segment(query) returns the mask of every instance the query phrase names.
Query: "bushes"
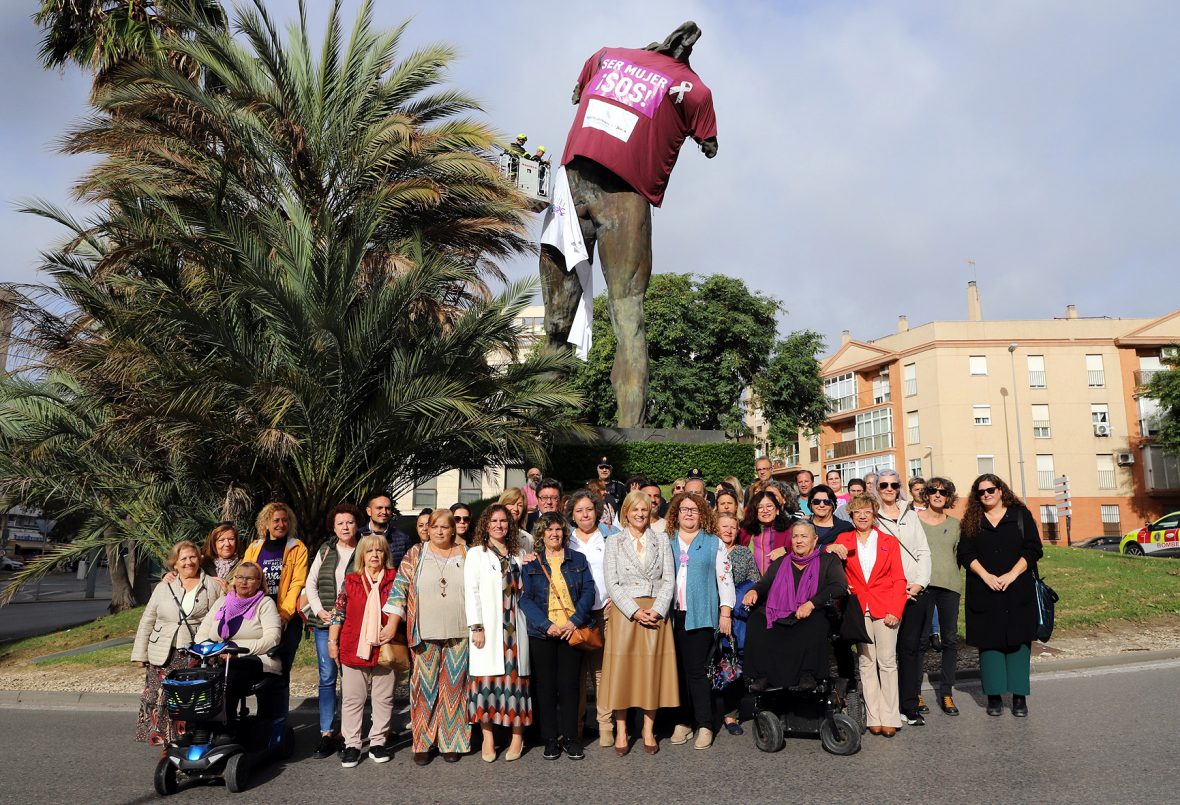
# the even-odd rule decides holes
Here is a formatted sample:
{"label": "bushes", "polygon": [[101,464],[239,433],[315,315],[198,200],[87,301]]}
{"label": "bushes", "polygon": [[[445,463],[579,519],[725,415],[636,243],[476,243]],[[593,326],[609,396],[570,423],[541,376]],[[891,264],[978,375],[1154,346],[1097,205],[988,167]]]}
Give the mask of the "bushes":
{"label": "bushes", "polygon": [[695,468],[700,470],[710,487],[731,474],[744,482],[753,477],[754,449],[753,444],[725,443],[704,443],[696,444],[661,442],[634,442],[618,444],[583,444],[555,446],[550,456],[549,474],[561,481],[568,491],[596,478],[595,466],[601,457],[607,455],[614,467],[613,477],[623,481],[634,475],[642,474],[654,483],[668,484]]}

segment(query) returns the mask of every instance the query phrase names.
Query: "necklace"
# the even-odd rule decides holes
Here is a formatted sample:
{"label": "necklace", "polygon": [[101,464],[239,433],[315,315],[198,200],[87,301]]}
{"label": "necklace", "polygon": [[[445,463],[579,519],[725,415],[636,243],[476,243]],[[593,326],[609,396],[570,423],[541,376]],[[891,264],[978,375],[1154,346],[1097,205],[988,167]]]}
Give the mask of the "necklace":
{"label": "necklace", "polygon": [[[440,597],[444,598],[447,597],[447,591],[448,581],[445,576],[445,571],[451,557],[450,555],[440,558],[429,546],[426,550],[427,554],[438,567],[440,577],[439,581]],[[452,547],[448,552],[454,548]]]}

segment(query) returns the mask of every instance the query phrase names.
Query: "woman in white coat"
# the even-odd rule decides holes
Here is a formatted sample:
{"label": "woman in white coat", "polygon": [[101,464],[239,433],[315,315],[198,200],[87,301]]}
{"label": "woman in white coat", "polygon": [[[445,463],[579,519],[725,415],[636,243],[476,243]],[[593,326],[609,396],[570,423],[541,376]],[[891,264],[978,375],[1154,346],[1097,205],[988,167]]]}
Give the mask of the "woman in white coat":
{"label": "woman in white coat", "polygon": [[533,720],[529,675],[530,671],[525,615],[518,607],[523,588],[521,570],[531,552],[520,544],[510,511],[503,504],[493,504],[485,510],[476,526],[472,543],[467,553],[464,571],[464,589],[468,627],[471,633],[469,660],[469,695],[468,710],[471,723],[480,725],[482,733],[482,758],[490,763],[496,759],[493,726],[509,727],[513,735],[505,757],[507,761],[518,760],[523,750],[523,731]]}

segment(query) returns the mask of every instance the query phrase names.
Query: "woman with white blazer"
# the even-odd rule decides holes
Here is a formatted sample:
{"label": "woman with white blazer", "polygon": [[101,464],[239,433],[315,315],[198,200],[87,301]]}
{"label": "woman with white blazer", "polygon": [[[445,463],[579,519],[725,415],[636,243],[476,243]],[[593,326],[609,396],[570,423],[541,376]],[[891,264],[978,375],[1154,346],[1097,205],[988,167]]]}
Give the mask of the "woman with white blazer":
{"label": "woman with white blazer", "polygon": [[533,717],[529,675],[530,669],[525,615],[519,606],[523,585],[522,568],[531,552],[521,545],[510,511],[504,504],[492,504],[482,514],[476,526],[464,567],[464,589],[467,622],[470,633],[468,714],[472,724],[479,724],[482,732],[482,758],[491,763],[496,757],[493,726],[509,727],[513,736],[505,755],[505,761],[516,761],[522,754],[524,728],[532,724]]}
{"label": "woman with white blazer", "polygon": [[161,683],[171,670],[190,667],[192,658],[186,649],[193,641],[202,619],[225,591],[216,578],[206,575],[201,569],[201,553],[193,542],[184,540],[174,545],[165,563],[171,570],[171,581],[161,581],[156,587],[140,620],[130,661],[146,668],[146,679],[141,701],[135,737],[138,741],[159,745],[175,740],[183,731],[183,723],[173,722],[168,715],[161,693]]}
{"label": "woman with white blazer", "polygon": [[679,707],[680,701],[675,646],[671,624],[667,617],[676,587],[676,576],[671,544],[665,535],[656,533],[649,528],[651,509],[650,497],[640,489],[626,495],[620,510],[622,531],[607,539],[604,560],[605,581],[614,609],[606,630],[600,694],[606,705],[615,712],[615,752],[620,757],[629,753],[630,745],[626,731],[627,708],[637,707],[643,710],[642,735],[645,753],[655,754],[660,750],[654,734],[655,712],[660,707]]}

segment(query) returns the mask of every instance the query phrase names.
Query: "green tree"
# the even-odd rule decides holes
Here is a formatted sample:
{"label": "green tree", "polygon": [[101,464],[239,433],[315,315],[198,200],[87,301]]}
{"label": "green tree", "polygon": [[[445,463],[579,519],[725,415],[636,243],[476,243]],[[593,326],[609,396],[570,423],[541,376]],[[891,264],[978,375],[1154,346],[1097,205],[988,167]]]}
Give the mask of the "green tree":
{"label": "green tree", "polygon": [[[403,29],[376,31],[367,1],[345,42],[338,7],[331,13],[322,48],[313,48],[304,17],[281,38],[261,5],[236,13],[241,39],[188,17],[190,36],[161,39],[165,57],[126,67],[96,95],[97,115],[68,136],[66,149],[102,159],[80,184],[81,197],[96,202],[94,218],[83,223],[43,203],[32,210],[67,226],[71,240],[44,258],[54,284],[32,289],[13,288],[26,373],[0,383],[0,414],[9,414],[0,437],[0,497],[31,495],[64,511],[92,513],[85,540],[28,567],[30,577],[71,556],[129,540],[155,556],[181,537],[202,538],[212,522],[227,516],[249,526],[248,515],[261,501],[283,499],[295,508],[304,538],[318,540],[329,507],[378,487],[394,495],[447,469],[541,460],[554,432],[567,430],[582,400],[560,376],[573,370],[568,357],[538,353],[508,364],[521,336],[514,318],[532,298],[533,284],[517,283],[494,295],[486,284],[497,259],[524,249],[523,200],[487,158],[495,133],[463,115],[478,108],[466,95],[439,87],[453,52],[435,45],[398,59]],[[194,62],[219,88],[214,92],[177,66],[172,53]]]}
{"label": "green tree", "polygon": [[[776,317],[782,306],[777,300],[749,290],[743,281],[722,275],[657,274],[652,277],[645,299],[650,371],[647,425],[665,428],[724,429],[734,434],[740,427],[739,399],[743,389],[765,368],[775,337]],[[585,419],[594,424],[608,426],[615,423],[617,410],[609,379],[615,346],[604,297],[594,299],[593,345],[588,361],[580,365],[573,381],[586,398]]]}
{"label": "green tree", "polygon": [[815,430],[822,424],[828,413],[828,401],[823,392],[819,371],[818,355],[825,349],[822,336],[814,331],[804,330],[791,333],[785,340],[778,341],[766,369],[755,378],[753,385],[755,397],[769,423],[769,442],[776,447],[784,447],[797,441],[799,430]]}
{"label": "green tree", "polygon": [[1147,388],[1146,395],[1159,403],[1160,411],[1159,429],[1155,437],[1156,441],[1169,453],[1180,455],[1180,364],[1175,357],[1163,359],[1168,368],[1155,373]]}

